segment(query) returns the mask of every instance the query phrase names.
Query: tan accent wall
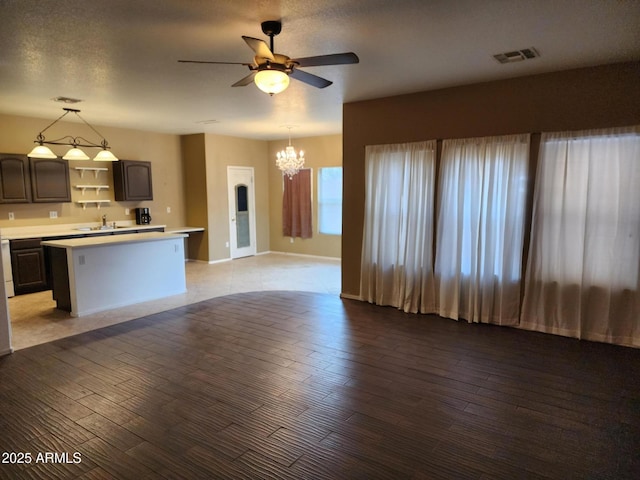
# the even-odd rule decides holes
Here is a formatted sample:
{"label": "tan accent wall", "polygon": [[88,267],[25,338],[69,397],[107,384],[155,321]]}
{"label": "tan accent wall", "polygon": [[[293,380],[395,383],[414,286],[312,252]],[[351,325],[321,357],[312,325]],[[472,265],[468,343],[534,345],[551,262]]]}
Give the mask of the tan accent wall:
{"label": "tan accent wall", "polygon": [[188,254],[189,258],[202,261],[209,261],[208,197],[206,175],[206,162],[204,134],[194,134],[181,136],[181,148],[183,168],[186,221],[187,225],[205,227],[205,231],[200,234],[191,234],[188,239]]}
{"label": "tan accent wall", "polygon": [[[640,63],[634,62],[559,72],[366,101],[345,104],[343,110],[344,178],[342,257],[342,292],[347,295],[359,296],[360,264],[365,195],[364,170],[366,145],[397,143],[435,139],[460,138],[518,133],[588,129],[640,124]],[[531,171],[535,171],[539,134],[532,137],[532,164]]]}
{"label": "tan accent wall", "polygon": [[[180,137],[175,135],[100,126],[89,121],[108,141],[114,154],[121,159],[151,161],[154,200],[139,202],[114,202],[113,181],[110,162],[96,162],[90,161],[70,162],[70,180],[73,202],[82,199],[98,198],[111,200],[111,204],[97,209],[95,205],[88,205],[84,211],[77,203],[21,204],[0,204],[0,228],[8,227],[96,222],[106,213],[108,221],[135,220],[134,207],[149,207],[153,219],[152,224],[164,224],[170,226],[186,226],[180,143]],[[0,153],[26,154],[33,148],[36,135],[56,118],[41,119],[0,114]],[[65,135],[82,136],[92,141],[100,142],[99,137],[85,125],[71,122],[59,122],[44,133],[47,139],[59,138]],[[109,168],[108,173],[101,172],[96,180],[87,174],[81,180],[78,172],[74,170],[75,166],[97,166]],[[111,188],[98,194],[88,191],[84,195],[72,185],[81,184],[107,184]],[[69,149],[62,146],[51,146],[52,151],[61,156]],[[57,211],[58,219],[49,219],[49,211]],[[14,212],[15,220],[8,220],[8,212]],[[99,150],[86,148],[86,153],[90,155]],[[125,215],[125,207],[131,210],[129,215]],[[167,213],[167,207],[171,208],[171,213]]]}
{"label": "tan accent wall", "polygon": [[269,141],[269,180],[270,202],[269,210],[270,226],[270,251],[340,258],[341,254],[341,235],[318,234],[318,170],[322,167],[342,166],[342,135],[329,135],[316,137],[297,138],[292,140],[292,145],[298,150],[303,150],[305,154],[305,167],[312,168],[312,181],[313,237],[309,239],[295,238],[292,244],[289,237],[284,237],[282,233],[282,205],[283,183],[281,171],[276,167],[275,162],[277,152],[284,149],[288,144],[288,140]]}

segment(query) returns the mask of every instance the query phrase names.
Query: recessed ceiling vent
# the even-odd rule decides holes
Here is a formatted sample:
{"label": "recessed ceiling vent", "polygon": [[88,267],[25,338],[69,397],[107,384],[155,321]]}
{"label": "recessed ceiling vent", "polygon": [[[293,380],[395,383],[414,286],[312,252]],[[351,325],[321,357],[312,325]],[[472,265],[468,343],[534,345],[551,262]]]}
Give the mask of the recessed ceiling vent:
{"label": "recessed ceiling vent", "polygon": [[499,62],[504,64],[522,61],[536,58],[540,56],[534,47],[523,49],[522,50],[512,51],[494,55],[492,56]]}
{"label": "recessed ceiling vent", "polygon": [[70,98],[70,97],[59,96],[52,99],[53,101],[68,104],[73,104],[78,103],[82,101],[81,99]]}

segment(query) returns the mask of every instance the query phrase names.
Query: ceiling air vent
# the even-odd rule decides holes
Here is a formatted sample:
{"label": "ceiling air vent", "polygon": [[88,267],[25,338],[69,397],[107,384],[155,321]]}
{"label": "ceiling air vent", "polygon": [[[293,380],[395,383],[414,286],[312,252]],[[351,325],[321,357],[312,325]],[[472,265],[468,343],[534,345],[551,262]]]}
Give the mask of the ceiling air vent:
{"label": "ceiling air vent", "polygon": [[52,99],[53,101],[68,104],[73,104],[78,103],[82,101],[81,99],[70,98],[70,97],[59,96]]}
{"label": "ceiling air vent", "polygon": [[493,56],[497,61],[503,64],[511,63],[536,58],[540,56],[534,47],[523,49],[522,50],[512,51],[494,55]]}

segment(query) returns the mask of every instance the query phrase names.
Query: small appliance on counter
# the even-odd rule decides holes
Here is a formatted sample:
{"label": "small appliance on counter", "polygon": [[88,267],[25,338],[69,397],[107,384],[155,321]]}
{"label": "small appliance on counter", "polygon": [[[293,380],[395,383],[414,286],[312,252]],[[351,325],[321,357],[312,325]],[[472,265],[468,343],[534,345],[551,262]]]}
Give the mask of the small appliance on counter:
{"label": "small appliance on counter", "polygon": [[136,222],[137,225],[147,225],[151,223],[152,217],[151,217],[149,212],[149,208],[143,208],[134,208],[135,212]]}

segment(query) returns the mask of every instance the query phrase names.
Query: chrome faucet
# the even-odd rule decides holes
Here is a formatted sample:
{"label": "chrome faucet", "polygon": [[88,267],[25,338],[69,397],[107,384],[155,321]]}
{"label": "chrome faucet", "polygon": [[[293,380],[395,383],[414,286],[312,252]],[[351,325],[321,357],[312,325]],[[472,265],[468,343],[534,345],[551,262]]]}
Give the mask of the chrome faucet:
{"label": "chrome faucet", "polygon": [[105,213],[102,217],[102,226],[105,227],[107,226],[107,216]]}

